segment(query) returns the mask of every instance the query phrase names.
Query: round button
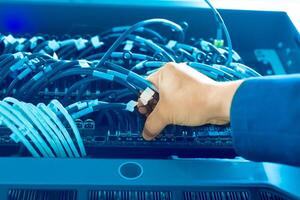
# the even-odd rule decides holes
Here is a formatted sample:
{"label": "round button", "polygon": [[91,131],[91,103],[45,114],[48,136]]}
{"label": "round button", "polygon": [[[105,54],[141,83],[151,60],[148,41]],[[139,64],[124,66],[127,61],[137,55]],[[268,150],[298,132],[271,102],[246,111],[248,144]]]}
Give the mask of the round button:
{"label": "round button", "polygon": [[143,174],[143,170],[142,166],[138,163],[134,162],[127,162],[122,164],[121,164],[119,168],[119,173],[122,178],[129,180],[133,180],[139,178]]}

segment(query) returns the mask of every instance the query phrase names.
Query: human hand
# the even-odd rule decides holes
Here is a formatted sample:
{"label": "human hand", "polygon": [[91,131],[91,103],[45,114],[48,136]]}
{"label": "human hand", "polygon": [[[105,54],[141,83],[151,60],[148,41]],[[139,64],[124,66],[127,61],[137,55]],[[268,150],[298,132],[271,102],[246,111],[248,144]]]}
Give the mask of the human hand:
{"label": "human hand", "polygon": [[170,124],[190,126],[199,126],[205,124],[225,124],[230,122],[230,110],[231,102],[235,92],[241,83],[242,81],[221,82],[217,82],[204,75],[185,64],[168,63],[157,71],[149,76],[148,80],[153,83],[159,92],[159,101],[152,101],[149,106],[153,108],[150,112],[139,100],[138,108],[139,112],[147,117],[143,133],[143,137],[147,140],[152,140],[161,132],[163,128]]}

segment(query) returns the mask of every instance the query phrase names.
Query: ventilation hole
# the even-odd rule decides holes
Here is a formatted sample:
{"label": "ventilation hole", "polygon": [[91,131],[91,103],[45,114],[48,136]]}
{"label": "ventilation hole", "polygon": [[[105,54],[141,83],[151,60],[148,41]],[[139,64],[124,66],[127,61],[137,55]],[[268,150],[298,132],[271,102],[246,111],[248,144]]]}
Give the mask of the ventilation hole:
{"label": "ventilation hole", "polygon": [[259,194],[260,200],[286,200],[288,199],[275,192],[271,191],[260,191]]}
{"label": "ventilation hole", "polygon": [[168,191],[129,191],[122,190],[124,191],[116,190],[101,190],[97,191],[90,191],[89,194],[89,200],[116,200],[114,199],[121,200],[172,200],[172,193]]}
{"label": "ventilation hole", "polygon": [[245,191],[200,191],[198,192],[184,192],[183,194],[184,200],[249,200],[249,193]]}
{"label": "ventilation hole", "polygon": [[15,189],[10,189],[8,193],[8,200],[21,200],[19,199],[26,200],[76,200],[77,198],[77,191],[73,190],[41,190]]}

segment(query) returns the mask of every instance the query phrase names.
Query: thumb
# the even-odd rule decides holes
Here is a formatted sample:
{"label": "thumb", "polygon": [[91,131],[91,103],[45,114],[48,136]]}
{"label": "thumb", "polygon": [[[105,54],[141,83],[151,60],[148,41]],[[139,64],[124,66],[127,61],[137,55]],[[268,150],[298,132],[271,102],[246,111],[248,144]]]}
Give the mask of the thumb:
{"label": "thumb", "polygon": [[147,118],[145,124],[143,132],[143,136],[145,140],[151,140],[153,139],[164,129],[167,124],[166,120],[162,117],[161,108],[161,107],[159,104],[159,102],[151,113]]}

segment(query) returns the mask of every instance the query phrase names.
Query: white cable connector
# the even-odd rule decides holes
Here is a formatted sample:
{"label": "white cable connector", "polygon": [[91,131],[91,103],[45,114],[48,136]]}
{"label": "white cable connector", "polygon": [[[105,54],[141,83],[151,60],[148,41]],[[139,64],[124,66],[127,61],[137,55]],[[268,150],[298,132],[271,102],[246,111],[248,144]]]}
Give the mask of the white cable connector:
{"label": "white cable connector", "polygon": [[140,99],[143,105],[147,105],[150,100],[154,98],[153,97],[155,93],[153,90],[148,87],[141,93],[140,98]]}
{"label": "white cable connector", "polygon": [[90,65],[87,60],[78,60],[78,62],[81,68],[90,68]]}
{"label": "white cable connector", "polygon": [[132,100],[130,101],[126,104],[126,110],[132,112],[133,112],[135,107],[137,106],[138,102]]}
{"label": "white cable connector", "polygon": [[12,35],[8,35],[7,37],[6,35],[4,42],[7,43],[13,44],[14,43],[17,41]]}
{"label": "white cable connector", "polygon": [[48,42],[48,44],[49,48],[53,50],[54,51],[58,50],[60,47],[59,43],[55,40],[52,40]]}
{"label": "white cable connector", "polygon": [[124,50],[127,51],[131,51],[134,45],[133,41],[127,40],[125,43]]}
{"label": "white cable connector", "polygon": [[173,40],[171,40],[167,43],[166,47],[171,49],[177,45],[177,41]]}
{"label": "white cable connector", "polygon": [[94,48],[96,49],[100,47],[105,43],[103,42],[102,42],[99,40],[99,36],[97,35],[91,38],[91,42]]}
{"label": "white cable connector", "polygon": [[80,39],[75,40],[75,45],[78,51],[79,51],[85,48],[86,46],[86,42],[87,44],[88,40],[82,38],[78,38]]}
{"label": "white cable connector", "polygon": [[13,56],[15,59],[23,59],[24,57],[23,53],[21,52],[16,52],[18,53],[14,53]]}

